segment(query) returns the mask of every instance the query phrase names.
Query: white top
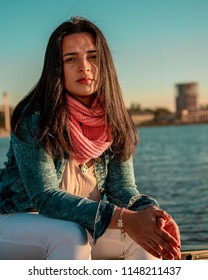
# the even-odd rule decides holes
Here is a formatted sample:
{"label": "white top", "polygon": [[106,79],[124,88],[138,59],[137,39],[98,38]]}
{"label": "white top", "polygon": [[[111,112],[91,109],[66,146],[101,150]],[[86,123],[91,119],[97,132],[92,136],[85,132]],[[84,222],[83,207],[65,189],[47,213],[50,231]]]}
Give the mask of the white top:
{"label": "white top", "polygon": [[88,167],[87,173],[83,174],[78,164],[75,160],[71,159],[69,159],[66,165],[62,180],[60,184],[60,189],[72,194],[90,199],[95,201],[99,201],[100,200],[99,195],[96,178],[95,175],[94,171],[94,167],[93,163],[90,167]]}

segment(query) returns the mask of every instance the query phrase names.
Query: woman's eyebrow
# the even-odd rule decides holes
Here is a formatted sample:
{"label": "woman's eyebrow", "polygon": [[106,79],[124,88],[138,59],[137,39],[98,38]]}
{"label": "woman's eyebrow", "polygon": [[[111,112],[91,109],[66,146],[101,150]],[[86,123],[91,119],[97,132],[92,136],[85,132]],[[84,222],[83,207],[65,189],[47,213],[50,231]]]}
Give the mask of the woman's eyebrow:
{"label": "woman's eyebrow", "polygon": [[[76,55],[79,53],[77,52],[69,52],[64,54],[63,53],[63,57],[71,55]],[[90,50],[85,53],[96,53],[96,50]]]}
{"label": "woman's eyebrow", "polygon": [[77,52],[70,52],[63,54],[63,57],[70,55],[77,55]]}

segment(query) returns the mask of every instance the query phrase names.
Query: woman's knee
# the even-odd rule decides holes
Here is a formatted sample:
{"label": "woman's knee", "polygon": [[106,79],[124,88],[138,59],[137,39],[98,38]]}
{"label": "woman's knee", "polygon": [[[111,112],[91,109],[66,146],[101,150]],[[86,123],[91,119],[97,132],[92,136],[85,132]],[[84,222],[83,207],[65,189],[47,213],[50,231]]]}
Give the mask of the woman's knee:
{"label": "woman's knee", "polygon": [[63,240],[67,243],[75,243],[81,245],[86,245],[88,242],[87,234],[85,228],[80,225],[76,223],[63,220],[56,220],[56,221],[53,226],[53,230],[52,227],[48,232],[48,238],[50,241],[54,239],[60,240],[59,239]]}
{"label": "woman's knee", "polygon": [[25,245],[29,244],[32,252],[34,246],[41,249],[41,253],[45,251],[45,258],[54,259],[76,259],[77,254],[82,256],[84,251],[84,259],[89,258],[91,248],[90,248],[87,236],[86,231],[81,225],[68,221],[55,219],[47,217],[38,214],[24,213],[9,216],[5,216],[4,222],[2,221],[4,225],[1,233],[1,237],[6,241],[18,245],[24,251],[25,247],[20,245]]}
{"label": "woman's knee", "polygon": [[88,241],[86,231],[81,225],[71,222],[62,221],[64,222],[58,222],[54,231],[49,233],[47,244],[47,259],[58,259],[83,260],[90,259],[91,251],[91,247]]}

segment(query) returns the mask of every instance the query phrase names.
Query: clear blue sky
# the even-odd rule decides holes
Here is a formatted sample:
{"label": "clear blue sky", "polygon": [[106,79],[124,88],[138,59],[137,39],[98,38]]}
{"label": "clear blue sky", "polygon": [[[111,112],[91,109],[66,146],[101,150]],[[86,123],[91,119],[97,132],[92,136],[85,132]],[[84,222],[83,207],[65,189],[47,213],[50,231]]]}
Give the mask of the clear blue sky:
{"label": "clear blue sky", "polygon": [[175,84],[183,82],[198,82],[200,93],[199,104],[208,104],[208,0],[99,0],[9,0],[0,0],[0,104],[3,100],[2,94],[5,90],[9,92],[10,103],[14,105],[32,88],[39,78],[41,72],[46,44],[51,33],[60,23],[73,15],[78,15],[86,17],[93,21],[99,26],[106,36],[110,46],[118,72],[121,85],[123,89],[126,106],[133,102],[140,103],[143,108],[149,107],[154,108],[163,106],[175,111]]}

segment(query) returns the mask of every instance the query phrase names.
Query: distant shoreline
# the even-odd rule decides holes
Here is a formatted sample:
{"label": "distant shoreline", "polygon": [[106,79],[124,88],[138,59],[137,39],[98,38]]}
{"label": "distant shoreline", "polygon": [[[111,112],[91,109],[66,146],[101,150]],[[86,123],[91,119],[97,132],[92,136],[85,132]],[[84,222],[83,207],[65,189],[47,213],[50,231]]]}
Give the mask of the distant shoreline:
{"label": "distant shoreline", "polygon": [[0,138],[9,138],[10,137],[10,133],[0,129]]}
{"label": "distant shoreline", "polygon": [[[204,122],[149,122],[138,124],[135,123],[135,126],[138,128],[153,127],[170,126],[183,126],[194,125],[198,125],[207,124],[208,126],[208,122],[206,121]],[[8,138],[10,137],[10,133],[2,130],[0,128],[0,138]]]}
{"label": "distant shoreline", "polygon": [[137,128],[138,127],[151,127],[168,126],[183,126],[194,125],[198,125],[207,124],[208,126],[208,122],[206,121],[204,122],[152,122],[137,124],[135,124]]}

